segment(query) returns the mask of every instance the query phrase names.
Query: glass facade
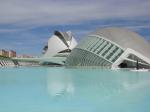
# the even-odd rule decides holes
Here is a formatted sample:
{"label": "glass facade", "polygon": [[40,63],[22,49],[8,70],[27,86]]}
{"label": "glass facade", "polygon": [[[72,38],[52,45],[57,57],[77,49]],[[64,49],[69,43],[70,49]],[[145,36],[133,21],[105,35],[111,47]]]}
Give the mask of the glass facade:
{"label": "glass facade", "polygon": [[124,51],[123,49],[122,49],[117,45],[103,38],[100,38],[100,36],[93,36],[91,35],[84,39],[79,43],[75,49],[73,49],[71,53],[66,62],[66,65],[73,66],[111,66],[121,55]]}
{"label": "glass facade", "polygon": [[135,68],[135,66],[137,62],[139,63],[141,68],[150,68],[150,46],[148,42],[144,40],[141,36],[134,32],[130,31],[126,29],[120,28],[111,27],[109,28],[105,28],[100,30],[96,30],[96,31],[92,33],[81,41],[80,42],[71,52],[71,53],[67,59],[66,61],[66,65],[71,66],[79,66],[77,65],[84,66],[108,66],[114,68],[122,67],[127,68]]}

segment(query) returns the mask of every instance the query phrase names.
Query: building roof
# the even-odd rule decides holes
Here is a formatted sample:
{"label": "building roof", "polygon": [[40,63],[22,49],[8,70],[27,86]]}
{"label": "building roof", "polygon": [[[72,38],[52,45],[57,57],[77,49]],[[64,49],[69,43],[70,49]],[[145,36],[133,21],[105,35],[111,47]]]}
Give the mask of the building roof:
{"label": "building roof", "polygon": [[102,36],[102,37],[114,42],[120,46],[124,49],[130,48],[144,55],[148,58],[150,59],[150,43],[145,40],[144,39],[144,38],[136,33],[123,28],[109,27],[110,28],[106,28],[98,30],[95,32],[91,33],[91,35],[97,35]]}
{"label": "building roof", "polygon": [[54,33],[48,41],[48,49],[47,49],[45,54],[43,55],[46,57],[55,56],[56,54],[61,52],[67,49],[73,49],[77,44],[76,40],[75,39],[71,34],[71,32],[65,32],[55,31]]}

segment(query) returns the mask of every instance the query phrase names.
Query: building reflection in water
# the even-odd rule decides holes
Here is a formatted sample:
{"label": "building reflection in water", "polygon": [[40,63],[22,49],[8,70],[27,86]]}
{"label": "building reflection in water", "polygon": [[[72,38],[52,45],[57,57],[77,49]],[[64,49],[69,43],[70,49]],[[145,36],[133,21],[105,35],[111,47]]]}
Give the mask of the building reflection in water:
{"label": "building reflection in water", "polygon": [[49,95],[53,97],[57,96],[66,95],[73,95],[73,94],[75,90],[72,79],[72,75],[69,73],[70,72],[65,70],[64,72],[64,69],[56,70],[52,72],[52,69],[48,69],[47,74],[47,79],[48,91]]}
{"label": "building reflection in water", "polygon": [[124,99],[126,95],[126,97],[131,97],[133,101],[133,97],[134,95],[136,100],[140,99],[140,97],[135,96],[136,93],[143,94],[145,93],[143,92],[141,93],[139,92],[145,88],[149,87],[150,83],[149,79],[150,79],[149,75],[145,75],[127,71],[118,71],[120,72],[115,71],[111,71],[89,70],[84,69],[79,71],[78,69],[73,70],[69,69],[65,69],[53,70],[51,69],[47,71],[47,78],[48,92],[51,97],[62,96],[66,96],[66,97],[74,95],[73,96],[72,98],[78,98],[86,100],[90,98],[90,101],[100,100],[98,101],[111,100],[117,97],[117,99]]}

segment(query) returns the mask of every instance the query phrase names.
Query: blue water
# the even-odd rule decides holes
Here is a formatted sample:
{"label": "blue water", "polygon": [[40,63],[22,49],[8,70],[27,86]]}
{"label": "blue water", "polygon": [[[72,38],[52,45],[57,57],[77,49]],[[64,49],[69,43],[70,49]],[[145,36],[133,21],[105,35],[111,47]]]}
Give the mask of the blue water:
{"label": "blue water", "polygon": [[107,69],[69,69],[56,67],[46,68],[34,67],[36,68],[0,68],[0,112],[150,112],[150,72],[131,72],[127,70],[117,70],[115,71]]}

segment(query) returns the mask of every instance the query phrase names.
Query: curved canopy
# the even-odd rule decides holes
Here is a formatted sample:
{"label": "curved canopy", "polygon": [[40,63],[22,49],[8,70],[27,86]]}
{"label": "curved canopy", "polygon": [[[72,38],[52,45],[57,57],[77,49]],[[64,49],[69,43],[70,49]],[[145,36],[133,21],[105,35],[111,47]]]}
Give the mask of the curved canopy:
{"label": "curved canopy", "polygon": [[119,45],[123,48],[125,49],[130,48],[134,50],[139,52],[140,53],[144,55],[148,58],[150,58],[150,43],[145,40],[143,40],[145,39],[136,33],[123,28],[109,27],[110,28],[106,28],[98,30],[95,32],[91,33],[91,35],[97,35],[102,36],[102,37],[114,42],[115,43]]}

